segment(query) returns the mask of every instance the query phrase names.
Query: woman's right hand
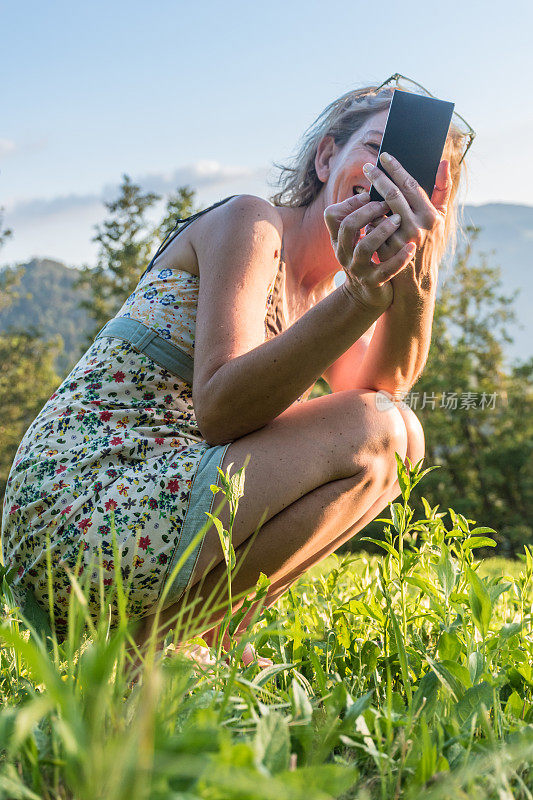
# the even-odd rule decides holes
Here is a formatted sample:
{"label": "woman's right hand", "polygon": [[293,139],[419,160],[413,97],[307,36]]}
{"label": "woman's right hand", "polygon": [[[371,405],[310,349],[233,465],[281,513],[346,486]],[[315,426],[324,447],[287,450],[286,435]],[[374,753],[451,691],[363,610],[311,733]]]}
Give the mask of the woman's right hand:
{"label": "woman's right hand", "polygon": [[[345,288],[356,302],[381,313],[387,309],[393,300],[393,288],[390,279],[403,270],[412,259],[416,249],[414,244],[408,243],[400,248],[387,260],[375,265],[371,257],[399,227],[401,220],[398,214],[388,218],[384,215],[390,208],[384,201],[371,201],[368,192],[350,197],[344,201],[326,207],[324,214],[325,223],[328,228],[337,260],[346,274]],[[360,231],[373,221],[375,226],[371,232],[363,236]]]}

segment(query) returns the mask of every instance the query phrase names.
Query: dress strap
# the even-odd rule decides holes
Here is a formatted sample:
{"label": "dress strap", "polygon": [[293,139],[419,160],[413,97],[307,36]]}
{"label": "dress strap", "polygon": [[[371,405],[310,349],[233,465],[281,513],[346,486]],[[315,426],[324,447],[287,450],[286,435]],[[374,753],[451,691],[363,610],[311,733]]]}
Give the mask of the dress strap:
{"label": "dress strap", "polygon": [[[167,235],[163,241],[159,246],[156,252],[139,280],[142,280],[146,274],[150,271],[155,261],[174,238],[182,232],[188,225],[207,212],[223,204],[238,195],[234,195],[227,197],[187,218],[178,218],[175,225]],[[184,223],[180,229],[172,236],[178,227],[178,226]]]}

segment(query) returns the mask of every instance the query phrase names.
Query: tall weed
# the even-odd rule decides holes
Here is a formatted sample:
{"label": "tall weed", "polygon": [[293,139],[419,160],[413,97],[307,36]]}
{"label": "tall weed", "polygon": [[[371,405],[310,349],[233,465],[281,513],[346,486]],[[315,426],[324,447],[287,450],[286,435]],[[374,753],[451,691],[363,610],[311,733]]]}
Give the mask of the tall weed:
{"label": "tall weed", "polygon": [[[532,550],[526,546],[519,573],[500,562],[491,572],[475,556],[476,550],[493,545],[492,530],[448,509],[432,508],[423,497],[424,516],[416,520],[409,499],[428,470],[397,459],[401,499],[389,505],[390,518],[382,518],[383,538],[373,540],[383,551],[382,557],[335,555],[300,578],[273,607],[266,608],[269,579],[262,574],[253,592],[238,597],[231,593],[236,568],[231,530],[244,488],[244,472],[222,474],[222,494],[230,506],[230,531],[225,531],[215,511],[190,547],[214,524],[218,531],[225,556],[228,603],[218,609],[222,620],[219,638],[212,650],[215,668],[202,670],[173,646],[178,639],[198,642],[204,616],[216,607],[212,595],[201,610],[193,609],[194,624],[184,630],[182,612],[160,648],[155,629],[144,647],[135,645],[135,621],[128,618],[128,588],[117,569],[115,582],[96,620],[88,612],[87,589],[74,569],[66,639],[58,641],[52,617],[39,623],[24,617],[12,591],[12,573],[3,568],[0,574],[4,618],[0,627],[0,798],[63,798],[129,800],[173,798],[219,800],[365,798],[452,798],[476,796],[480,798],[532,798],[533,713]],[[275,661],[270,668],[243,667],[239,657],[247,640],[254,640],[258,653]],[[236,639],[236,628],[252,607],[256,619],[240,642]],[[120,624],[111,629],[106,603],[117,603]],[[225,631],[235,641],[227,659],[221,647]],[[186,559],[186,552],[168,580],[168,587]]]}

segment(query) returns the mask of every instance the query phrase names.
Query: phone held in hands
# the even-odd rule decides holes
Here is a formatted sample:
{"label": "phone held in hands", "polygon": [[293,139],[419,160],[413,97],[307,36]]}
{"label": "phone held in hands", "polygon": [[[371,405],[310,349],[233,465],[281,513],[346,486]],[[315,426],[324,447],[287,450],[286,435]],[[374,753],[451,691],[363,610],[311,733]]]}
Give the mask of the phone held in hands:
{"label": "phone held in hands", "polygon": [[[454,103],[395,89],[393,95],[378,156],[377,167],[387,174],[380,161],[380,156],[383,151],[395,157],[406,170],[421,185],[430,199],[433,192],[438,167],[440,163],[454,108]],[[370,192],[370,200],[384,200],[372,184]],[[391,215],[393,211],[388,211],[387,216]]]}

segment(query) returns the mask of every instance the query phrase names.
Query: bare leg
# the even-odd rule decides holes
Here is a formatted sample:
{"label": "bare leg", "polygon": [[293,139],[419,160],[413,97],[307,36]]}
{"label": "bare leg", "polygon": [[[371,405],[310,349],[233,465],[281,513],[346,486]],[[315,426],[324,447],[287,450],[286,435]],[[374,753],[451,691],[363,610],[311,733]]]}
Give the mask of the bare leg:
{"label": "bare leg", "polygon": [[[302,548],[295,562],[294,569],[281,571],[277,580],[272,580],[269,590],[263,602],[264,607],[271,607],[305,571],[315,564],[321,561],[362,529],[384,509],[389,502],[397,496],[400,490],[397,481],[392,490],[383,494],[357,522],[349,526],[340,536],[329,541],[328,545],[312,552],[306,559],[306,549]],[[288,533],[301,523],[302,510],[300,500],[288,509],[283,512],[284,522]],[[319,488],[313,494],[320,492],[320,502],[331,508],[339,494],[338,481]],[[242,634],[252,622],[255,609],[253,605],[237,628],[235,638],[239,639]],[[202,638],[212,647],[218,636],[219,626],[217,625],[202,634]],[[244,543],[235,550],[237,564],[244,554],[248,543]],[[350,495],[354,495],[353,503],[357,503],[356,488],[347,491],[345,496],[348,504]],[[224,641],[224,647],[229,648],[231,644],[231,640],[227,632]],[[319,537],[322,545],[326,535]]]}
{"label": "bare leg", "polygon": [[[233,472],[244,462],[247,453],[252,453],[252,459],[246,470],[245,494],[241,501],[233,532],[237,561],[246,548],[263,510],[272,511],[259,532],[233,582],[233,596],[252,590],[261,571],[267,574],[272,581],[271,594],[294,581],[302,571],[337,548],[385,507],[390,500],[397,496],[395,451],[404,457],[408,450],[408,434],[404,416],[396,406],[386,411],[376,410],[375,393],[363,390],[341,392],[312,400],[298,408],[291,407],[268,426],[231,443],[222,467],[234,462]],[[161,612],[159,620],[161,632],[173,626],[180,608],[196,600],[194,618],[220,580],[222,588],[215,600],[226,604],[227,593],[224,579],[226,569],[216,531],[206,533],[203,550],[188,591],[178,602]],[[197,620],[200,630],[207,630],[219,624],[225,613],[221,611]],[[228,529],[229,511],[226,506],[219,518]],[[153,618],[146,618],[144,627],[147,632]],[[235,612],[242,603],[242,599],[232,606]],[[408,408],[406,413],[416,419]]]}
{"label": "bare leg", "polygon": [[[354,522],[354,516],[362,506],[365,519],[370,507],[375,507],[377,512],[385,507],[387,502],[393,497],[391,490],[394,481],[389,479],[389,490],[383,493],[383,477],[371,477],[366,470],[361,470],[358,475],[331,482],[307,494],[268,522],[261,528],[244,561],[232,580],[232,592],[233,596],[253,589],[261,571],[272,580],[272,587],[281,586],[289,578],[294,581],[302,571],[302,563],[311,565],[311,553],[326,542],[338,542],[336,546],[340,546],[339,533],[362,526],[361,517]],[[225,562],[220,562],[206,575],[201,587],[197,585],[190,590],[188,600],[202,598],[196,607],[203,610],[201,618],[195,613],[196,621],[206,630],[218,625],[224,617],[225,609],[206,615],[203,608],[213,589],[221,582],[221,587],[216,596],[216,602],[226,605],[229,598],[225,580],[226,568]],[[161,613],[159,622],[161,635],[172,626],[177,611],[173,605]],[[248,544],[246,541],[235,549],[237,564]],[[233,604],[233,612],[237,611],[244,599]],[[383,498],[380,508],[376,508],[379,497]]]}
{"label": "bare leg", "polygon": [[[401,493],[397,478],[389,491],[380,496],[376,502],[358,522],[351,526],[336,539],[313,553],[309,559],[301,561],[298,568],[298,574],[287,574],[271,585],[266,597],[262,602],[264,607],[269,608],[296,582],[302,573],[319,563],[366,526],[393,500]],[[423,429],[417,417],[406,407],[398,406],[404,420],[408,436],[408,442],[405,463],[407,456],[413,465],[424,457],[425,445]],[[239,625],[235,633],[237,640],[253,621],[254,608],[253,605]],[[210,646],[218,634],[218,628],[216,627],[201,635]],[[231,643],[227,634],[224,641],[225,646],[229,647]],[[241,549],[244,553],[244,546],[235,554],[238,561]]]}

